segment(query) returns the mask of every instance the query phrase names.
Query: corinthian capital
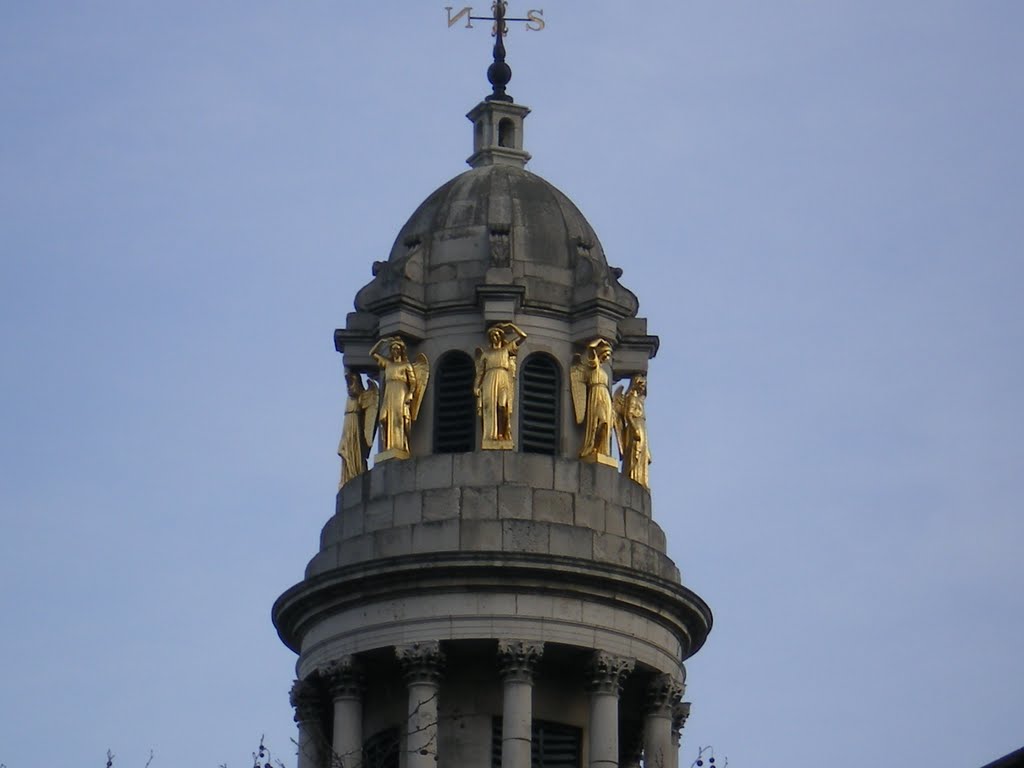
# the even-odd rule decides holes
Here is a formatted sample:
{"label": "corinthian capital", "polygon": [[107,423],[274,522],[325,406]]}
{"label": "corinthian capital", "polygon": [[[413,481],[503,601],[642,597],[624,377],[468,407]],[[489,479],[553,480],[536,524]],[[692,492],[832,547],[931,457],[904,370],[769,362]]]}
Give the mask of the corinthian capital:
{"label": "corinthian capital", "polygon": [[439,682],[444,660],[444,656],[440,648],[439,641],[425,641],[395,647],[396,655],[403,669],[407,683],[431,683],[435,684]]}
{"label": "corinthian capital", "polygon": [[680,702],[673,707],[672,714],[672,734],[676,747],[680,745],[682,731],[690,712],[690,702]]}
{"label": "corinthian capital", "polygon": [[351,655],[347,655],[331,661],[319,669],[319,673],[333,699],[358,696],[362,693],[363,683],[363,676],[361,666],[357,658]]}
{"label": "corinthian capital", "polygon": [[322,703],[320,687],[309,678],[294,681],[289,694],[290,702],[295,710],[294,721],[298,723],[318,720],[321,712]]}
{"label": "corinthian capital", "polygon": [[501,675],[503,679],[530,683],[537,663],[542,656],[544,647],[543,643],[508,639],[501,639],[498,643],[498,651]]}
{"label": "corinthian capital", "polygon": [[647,713],[671,717],[675,707],[679,704],[685,688],[682,682],[668,674],[659,674],[654,677],[647,686],[645,705]]}
{"label": "corinthian capital", "polygon": [[602,651],[595,651],[592,656],[588,668],[588,672],[590,679],[590,688],[591,692],[618,694],[626,676],[634,669],[635,659],[615,655]]}

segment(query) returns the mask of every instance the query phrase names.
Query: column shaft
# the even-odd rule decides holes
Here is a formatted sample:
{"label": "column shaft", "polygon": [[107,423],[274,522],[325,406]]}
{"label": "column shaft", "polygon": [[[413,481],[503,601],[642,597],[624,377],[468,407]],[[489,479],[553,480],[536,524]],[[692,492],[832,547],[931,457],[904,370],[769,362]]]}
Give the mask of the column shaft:
{"label": "column shaft", "polygon": [[589,768],[617,768],[619,753],[618,693],[592,692],[590,700],[589,749]]}
{"label": "column shaft", "polygon": [[502,768],[531,768],[532,707],[532,684],[525,681],[506,679],[504,683],[502,727]]}
{"label": "column shaft", "polygon": [[437,704],[438,686],[432,682],[415,682],[408,685],[409,700],[407,739],[407,768],[437,768],[437,746],[438,712]]}
{"label": "column shaft", "polygon": [[672,720],[669,714],[658,712],[650,712],[645,715],[643,730],[644,746],[644,768],[676,768],[675,745],[672,736]]}
{"label": "column shaft", "polygon": [[362,747],[363,743],[362,726],[362,701],[360,696],[344,696],[335,698],[334,703],[333,753],[332,762],[339,762],[346,768],[361,768],[363,760]]}

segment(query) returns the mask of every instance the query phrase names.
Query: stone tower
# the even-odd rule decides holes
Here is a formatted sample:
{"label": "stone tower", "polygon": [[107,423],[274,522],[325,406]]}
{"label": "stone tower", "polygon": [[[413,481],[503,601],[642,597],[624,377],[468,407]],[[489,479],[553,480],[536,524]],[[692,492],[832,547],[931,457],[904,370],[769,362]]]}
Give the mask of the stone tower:
{"label": "stone tower", "polygon": [[[682,583],[652,511],[644,457],[634,473],[620,469],[610,450],[609,404],[621,436],[631,430],[623,392],[608,383],[628,378],[636,394],[659,344],[638,315],[638,298],[618,282],[622,271],[609,266],[594,230],[569,198],[545,180],[525,170],[524,121],[529,111],[503,93],[508,79],[500,35],[489,74],[495,91],[467,114],[474,127],[470,168],[429,195],[400,230],[388,259],[372,264],[373,279],[355,296],[355,309],[334,336],[350,380],[348,413],[360,424],[345,439],[366,451],[374,428],[381,442],[372,467],[350,466],[304,579],[277,599],[272,618],[284,643],[299,655],[292,697],[299,734],[299,768],[559,768],[676,767],[679,735],[690,705],[682,702],[686,660],[701,647],[711,627],[711,610]],[[498,386],[487,390],[486,360],[500,360]],[[384,364],[396,337],[404,345],[394,366]],[[501,339],[489,333],[496,325],[508,331]]]}

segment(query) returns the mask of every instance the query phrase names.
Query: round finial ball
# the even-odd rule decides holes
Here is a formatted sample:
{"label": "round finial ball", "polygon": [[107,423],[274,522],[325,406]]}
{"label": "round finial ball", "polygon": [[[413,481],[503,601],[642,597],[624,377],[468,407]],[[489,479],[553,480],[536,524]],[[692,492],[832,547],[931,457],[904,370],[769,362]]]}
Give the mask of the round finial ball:
{"label": "round finial ball", "polygon": [[509,65],[504,62],[494,62],[488,67],[487,74],[488,80],[492,85],[500,87],[507,85],[511,78],[511,69]]}

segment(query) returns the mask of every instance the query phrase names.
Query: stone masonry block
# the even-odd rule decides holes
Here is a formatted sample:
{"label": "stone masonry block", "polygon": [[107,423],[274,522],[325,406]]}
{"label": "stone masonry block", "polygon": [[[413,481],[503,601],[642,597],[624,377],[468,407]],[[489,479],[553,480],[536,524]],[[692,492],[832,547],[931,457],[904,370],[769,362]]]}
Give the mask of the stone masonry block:
{"label": "stone masonry block", "polygon": [[422,512],[424,521],[435,521],[459,517],[460,488],[445,488],[428,490],[423,493],[423,505]]}
{"label": "stone masonry block", "polygon": [[609,503],[606,505],[605,526],[605,531],[610,534],[617,536],[625,537],[626,535],[624,516],[624,507]]}
{"label": "stone masonry block", "polygon": [[390,480],[392,467],[400,463],[394,460],[388,460],[374,466],[367,472],[369,483],[369,492],[368,499],[382,498],[393,492],[390,489]]}
{"label": "stone masonry block", "polygon": [[556,457],[553,466],[554,475],[553,479],[554,485],[554,490],[576,494],[579,490],[579,472],[580,462],[573,460],[568,460]]}
{"label": "stone masonry block", "polygon": [[453,484],[457,486],[496,486],[501,483],[503,476],[503,451],[480,450],[471,453],[453,454]]}
{"label": "stone masonry block", "polygon": [[373,534],[365,534],[342,541],[339,546],[338,557],[338,564],[342,566],[365,561],[374,558]]}
{"label": "stone masonry block", "polygon": [[364,524],[366,533],[373,531],[391,527],[394,525],[393,516],[393,500],[390,496],[371,500],[367,506],[366,511]]}
{"label": "stone masonry block", "polygon": [[502,523],[497,520],[472,520],[462,519],[460,526],[460,549],[472,551],[502,551]]}
{"label": "stone masonry block", "polygon": [[533,491],[533,519],[539,521],[553,522],[571,525],[573,521],[573,495],[566,493],[542,489]]}
{"label": "stone masonry block", "polygon": [[659,575],[660,567],[655,550],[637,541],[631,542],[631,564],[633,568],[648,573]]}
{"label": "stone masonry block", "polygon": [[364,521],[365,523],[364,510],[362,507],[344,509],[341,515],[341,539],[345,540],[364,534]]}
{"label": "stone masonry block", "polygon": [[617,496],[624,505],[637,511],[643,513],[642,495],[644,491],[643,487],[638,483],[634,481],[624,474],[618,475],[618,485]]}
{"label": "stone masonry block", "polygon": [[305,570],[305,578],[309,578],[337,567],[338,566],[339,546],[330,546],[322,551],[310,560]]}
{"label": "stone masonry block", "polygon": [[508,551],[535,553],[547,553],[549,549],[549,524],[543,523],[537,523],[527,520],[502,520],[503,530],[502,549]]}
{"label": "stone masonry block", "polygon": [[394,500],[394,525],[398,526],[405,525],[410,525],[421,522],[423,513],[423,495],[418,492],[409,492],[395,495]]}
{"label": "stone masonry block", "polygon": [[532,489],[526,486],[518,485],[503,485],[498,488],[498,517],[504,519],[532,519]]}
{"label": "stone masonry block", "polygon": [[648,527],[650,521],[642,513],[628,507],[624,508],[625,530],[625,536],[631,540],[640,542],[646,545],[649,541]]}
{"label": "stone masonry block", "polygon": [[575,498],[574,521],[575,525],[603,532],[606,528],[606,502],[596,497],[580,495]]}
{"label": "stone masonry block", "polygon": [[497,487],[485,487],[477,488],[464,486],[462,490],[461,509],[461,516],[463,520],[482,519],[497,519],[498,513]]}
{"label": "stone masonry block", "polygon": [[585,463],[580,463],[580,492],[608,500],[618,502],[618,483],[619,473],[612,467],[594,463]]}
{"label": "stone masonry block", "polygon": [[439,488],[450,488],[452,484],[452,454],[437,454],[421,457],[414,460],[416,467],[416,487],[420,490],[425,490]]}
{"label": "stone masonry block", "polygon": [[664,531],[654,522],[650,521],[648,527],[648,544],[660,553],[665,553],[667,549],[666,537]]}
{"label": "stone masonry block", "polygon": [[333,515],[326,523],[321,530],[320,541],[320,549],[322,550],[327,546],[337,543],[341,538],[341,517],[338,515]]}
{"label": "stone masonry block", "polygon": [[595,533],[593,540],[594,546],[594,560],[626,566],[631,565],[631,551],[630,542],[621,536],[605,533]]}
{"label": "stone masonry block", "polygon": [[519,453],[507,450],[504,454],[504,482],[509,483],[520,483],[536,488],[549,489],[553,488],[553,471],[554,457],[540,454]]}
{"label": "stone masonry block", "polygon": [[678,584],[682,584],[681,574],[680,570],[671,559],[663,555],[659,555],[658,558],[660,563],[661,575],[665,578]]}
{"label": "stone masonry block", "polygon": [[550,553],[554,554],[593,560],[593,541],[594,531],[572,525],[564,525],[552,524],[549,531]]}
{"label": "stone masonry block", "polygon": [[409,460],[389,460],[383,464],[388,468],[386,477],[387,491],[390,494],[417,491],[418,473],[418,460],[411,459]]}
{"label": "stone masonry block", "polygon": [[418,554],[458,550],[460,542],[459,522],[456,518],[437,521],[425,522],[412,527],[412,551]]}
{"label": "stone masonry block", "polygon": [[365,473],[352,479],[342,487],[338,494],[341,508],[345,509],[362,505],[364,498],[368,498],[368,494],[364,493],[366,485],[369,483],[368,473]]}
{"label": "stone masonry block", "polygon": [[376,531],[373,535],[373,556],[380,558],[393,557],[410,554],[412,550],[412,526],[402,526]]}

